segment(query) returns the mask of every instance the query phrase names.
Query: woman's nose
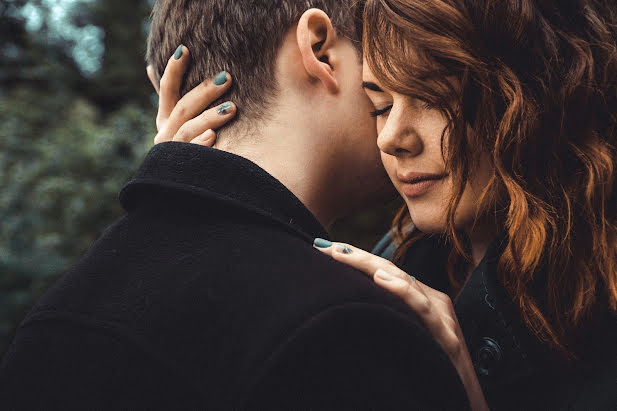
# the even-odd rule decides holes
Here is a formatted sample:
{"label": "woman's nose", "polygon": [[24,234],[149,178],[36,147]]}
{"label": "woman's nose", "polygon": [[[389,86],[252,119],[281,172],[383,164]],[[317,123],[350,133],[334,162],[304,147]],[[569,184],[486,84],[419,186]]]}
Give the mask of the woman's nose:
{"label": "woman's nose", "polygon": [[385,125],[378,135],[377,144],[381,151],[393,156],[416,156],[421,153],[423,149],[423,145],[421,140],[412,124],[411,119],[403,112],[398,112],[393,109],[389,115]]}

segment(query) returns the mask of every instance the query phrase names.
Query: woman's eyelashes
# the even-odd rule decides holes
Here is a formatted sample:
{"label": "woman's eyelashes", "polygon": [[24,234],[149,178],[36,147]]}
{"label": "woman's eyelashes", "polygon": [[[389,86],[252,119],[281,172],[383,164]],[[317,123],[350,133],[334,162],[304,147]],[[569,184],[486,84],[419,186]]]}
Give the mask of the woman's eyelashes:
{"label": "woman's eyelashes", "polygon": [[[381,109],[377,109],[373,111],[370,113],[372,117],[378,117],[383,115],[387,113],[392,109],[393,105],[391,104]],[[423,100],[419,100],[420,103],[422,108],[428,111],[433,109],[433,105],[432,105],[428,102]]]}
{"label": "woman's eyelashes", "polygon": [[377,109],[374,111],[373,111],[370,113],[372,117],[378,117],[383,115],[387,113],[392,107],[392,105],[389,105],[381,109]]}

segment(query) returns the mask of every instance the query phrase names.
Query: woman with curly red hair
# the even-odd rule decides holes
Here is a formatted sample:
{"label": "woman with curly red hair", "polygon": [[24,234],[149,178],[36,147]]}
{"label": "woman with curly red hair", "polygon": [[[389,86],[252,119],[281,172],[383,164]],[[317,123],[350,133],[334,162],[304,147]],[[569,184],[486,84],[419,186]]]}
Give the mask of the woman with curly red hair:
{"label": "woman with curly red hair", "polygon": [[[616,405],[605,401],[617,391],[617,203],[615,184],[617,121],[617,8],[609,1],[479,1],[368,0],[364,13],[365,80],[370,80],[366,91],[378,110],[379,144],[386,169],[406,203],[393,224],[394,261],[404,270],[447,294],[455,301],[455,310],[489,404],[498,409],[560,408],[571,407],[602,409]],[[423,191],[421,183],[405,182],[406,172],[423,168],[438,174],[443,169],[448,176]],[[398,283],[387,283],[403,296],[408,277]]]}
{"label": "woman with curly red hair", "polygon": [[617,404],[617,199],[615,184],[617,120],[617,7],[608,0],[535,1],[531,0],[367,0],[363,13],[364,87],[374,106],[383,164],[405,203],[394,222],[393,229],[371,255],[350,245],[317,240],[314,246],[340,261],[356,267],[408,303],[449,356],[465,382],[474,407],[494,409],[613,409]]}
{"label": "woman with curly red hair", "polygon": [[[457,268],[457,262],[473,263],[465,244],[465,234],[458,234],[455,212],[478,164],[488,163],[490,177],[475,200],[479,221],[485,221],[508,236],[497,269],[502,283],[517,303],[526,323],[543,341],[566,357],[574,355],[574,330],[581,329],[599,306],[617,310],[617,208],[615,188],[615,152],[617,104],[617,60],[615,8],[601,2],[581,1],[552,2],[520,1],[496,2],[482,1],[369,1],[365,11],[364,57],[371,72],[389,90],[433,105],[444,118],[447,143],[445,162],[454,189],[447,208],[445,226],[453,246],[447,267],[453,289],[460,289],[468,273]],[[394,222],[398,241],[397,259],[401,258],[414,242],[426,234],[420,230],[405,236],[406,227],[415,222],[406,205]],[[531,284],[542,282],[543,296],[535,296]],[[537,271],[544,266],[541,279]]]}

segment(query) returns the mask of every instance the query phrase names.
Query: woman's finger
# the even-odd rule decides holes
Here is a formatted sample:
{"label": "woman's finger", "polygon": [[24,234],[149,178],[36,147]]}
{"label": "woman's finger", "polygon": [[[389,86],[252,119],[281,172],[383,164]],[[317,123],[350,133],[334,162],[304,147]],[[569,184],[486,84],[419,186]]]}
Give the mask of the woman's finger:
{"label": "woman's finger", "polygon": [[[183,125],[198,115],[227,91],[231,85],[231,77],[228,73],[223,71],[216,76],[203,82],[189,92],[178,101],[164,127],[159,133],[155,139],[155,143],[167,141],[171,141]],[[196,137],[197,133],[191,137]],[[217,128],[209,126],[208,128]]]}
{"label": "woman's finger", "polygon": [[317,249],[337,260],[353,267],[372,277],[378,269],[386,270],[394,275],[401,277],[409,276],[397,267],[390,261],[348,244],[342,243],[334,243],[320,239],[316,239],[314,245]]}
{"label": "woman's finger", "polygon": [[345,263],[374,278],[376,272],[380,269],[385,271],[396,277],[405,280],[409,278],[414,279],[423,292],[428,294],[435,291],[427,286],[396,266],[395,264],[390,261],[348,244],[342,243],[333,243],[329,241],[321,239],[316,239],[314,243],[315,248],[330,256],[338,261]]}
{"label": "woman's finger", "polygon": [[378,269],[374,277],[376,283],[399,297],[416,313],[423,318],[423,321],[428,322],[432,305],[431,299],[427,295],[422,288],[419,282],[412,276],[408,276],[402,277],[395,275],[388,271],[382,269]]}
{"label": "woman's finger", "polygon": [[425,291],[424,285],[412,276],[406,275],[402,277],[386,270],[378,269],[374,277],[375,282],[401,298],[417,313],[423,316],[427,316],[432,304],[432,299]]}
{"label": "woman's finger", "polygon": [[187,47],[180,45],[176,50],[174,54],[169,60],[160,81],[159,90],[159,106],[157,118],[157,129],[160,130],[171,114],[174,108],[180,99],[180,90],[183,78],[190,61],[190,54]]}
{"label": "woman's finger", "polygon": [[236,108],[234,104],[230,102],[226,102],[214,108],[208,110],[191,120],[182,125],[176,134],[173,138],[173,141],[186,142],[191,142],[198,136],[210,129],[215,130],[221,127],[234,117]]}
{"label": "woman's finger", "polygon": [[190,143],[209,147],[213,146],[213,145],[216,140],[216,134],[213,129],[208,129],[207,131],[203,133],[199,136],[192,140]]}

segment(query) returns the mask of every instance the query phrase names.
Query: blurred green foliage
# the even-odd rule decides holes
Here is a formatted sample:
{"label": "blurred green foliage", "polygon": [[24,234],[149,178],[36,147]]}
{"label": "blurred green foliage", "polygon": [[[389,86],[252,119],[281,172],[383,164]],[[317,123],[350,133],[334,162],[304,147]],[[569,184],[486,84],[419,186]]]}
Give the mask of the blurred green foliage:
{"label": "blurred green foliage", "polygon": [[[151,102],[152,89],[145,75],[144,52],[146,33],[144,26],[150,9],[149,1],[78,2],[65,24],[95,25],[105,31],[104,51],[98,72],[86,76],[72,53],[78,38],[64,38],[62,33],[54,33],[46,21],[51,18],[51,3],[43,1],[0,0],[0,128],[0,355],[6,350],[16,327],[38,297],[81,256],[106,227],[123,213],[116,196],[148,150],[156,131],[154,127],[155,110]],[[26,7],[36,7],[44,22],[35,30],[26,30],[27,20],[21,12]],[[121,20],[116,16],[131,16]],[[118,60],[127,59],[124,65]]]}
{"label": "blurred green foliage", "polygon": [[0,159],[2,195],[0,201],[0,272],[0,334],[5,335],[13,330],[16,319],[24,314],[23,310],[94,241],[101,231],[122,212],[115,195],[145,153],[152,136],[151,115],[135,105],[128,104],[103,119],[96,108],[85,100],[77,98],[59,107],[54,96],[42,96],[34,90],[17,89],[0,98]]}
{"label": "blurred green foliage", "polygon": [[[145,74],[144,53],[151,0],[109,0],[103,1],[75,0],[65,23],[77,27],[94,27],[103,31],[101,60],[84,62],[75,50],[81,40],[53,31],[52,25],[47,23],[55,3],[50,0],[0,0],[0,356],[5,352],[20,321],[45,290],[81,257],[107,226],[123,214],[116,195],[144,157],[152,143],[156,110],[152,103],[152,90]],[[333,238],[369,249],[388,228],[396,206],[387,207],[354,215],[336,224],[332,231]],[[27,29],[27,19],[21,12],[26,7],[35,7],[43,22],[35,29]],[[83,68],[87,67],[100,67],[92,73]]]}

